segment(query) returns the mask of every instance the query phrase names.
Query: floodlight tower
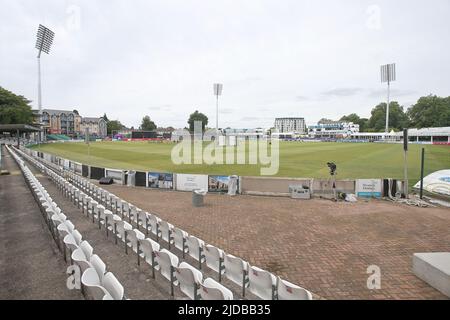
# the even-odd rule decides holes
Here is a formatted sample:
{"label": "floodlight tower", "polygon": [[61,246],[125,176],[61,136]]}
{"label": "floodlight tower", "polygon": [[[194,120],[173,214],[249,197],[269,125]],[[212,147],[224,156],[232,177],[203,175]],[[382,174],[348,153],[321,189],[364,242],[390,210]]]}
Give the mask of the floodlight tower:
{"label": "floodlight tower", "polygon": [[381,68],[381,82],[383,83],[387,83],[387,98],[386,119],[386,126],[385,133],[388,134],[389,132],[389,118],[390,96],[390,83],[396,80],[396,76],[395,63],[391,63],[393,64],[382,65]]}
{"label": "floodlight tower", "polygon": [[48,55],[55,35],[53,31],[44,26],[40,24],[38,30],[37,35],[36,48],[39,52],[37,57],[38,63],[38,100],[39,114],[42,110],[42,103],[41,82],[41,72],[40,61],[41,53],[44,52]]}
{"label": "floodlight tower", "polygon": [[38,62],[38,100],[39,118],[39,122],[41,122],[42,106],[41,78],[41,68],[40,61],[41,53],[44,52],[48,55],[55,35],[53,31],[44,26],[40,24],[38,28],[36,45],[35,48],[39,50],[37,58]]}
{"label": "floodlight tower", "polygon": [[219,132],[218,127],[219,129],[218,122],[218,104],[219,96],[222,94],[223,84],[216,83],[218,84],[214,84],[214,94],[216,97],[216,134],[220,133]]}

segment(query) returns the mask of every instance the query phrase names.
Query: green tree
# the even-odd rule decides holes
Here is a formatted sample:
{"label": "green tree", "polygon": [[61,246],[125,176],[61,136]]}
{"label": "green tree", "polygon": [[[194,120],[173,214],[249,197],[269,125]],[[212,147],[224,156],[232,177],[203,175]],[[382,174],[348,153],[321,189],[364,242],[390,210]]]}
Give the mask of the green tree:
{"label": "green tree", "polygon": [[33,113],[30,104],[31,101],[27,100],[25,97],[17,95],[1,87],[0,88],[0,124],[33,124]]}
{"label": "green tree", "polygon": [[338,121],[347,122],[352,122],[357,124],[360,120],[361,118],[355,113],[349,114],[351,115],[340,117],[342,118]]}
{"label": "green tree", "polygon": [[450,97],[445,98],[439,97],[435,95],[431,95],[422,97],[418,100],[416,104],[410,107],[407,112],[411,122],[411,126],[416,128],[437,127],[443,127],[450,126]]}
{"label": "green tree", "polygon": [[108,135],[113,134],[114,131],[120,131],[123,127],[123,126],[119,120],[112,120],[107,122],[107,133]]}
{"label": "green tree", "polygon": [[[409,123],[408,118],[403,109],[403,107],[398,104],[399,103],[394,101],[390,103],[389,114],[389,129],[400,130],[408,126]],[[386,103],[381,103],[372,109],[371,116],[368,123],[368,130],[376,132],[380,132],[384,131],[386,123]]]}
{"label": "green tree", "polygon": [[142,122],[140,128],[141,130],[152,131],[156,129],[157,128],[156,124],[152,121],[148,115],[146,115],[142,120]]}
{"label": "green tree", "polygon": [[326,124],[333,123],[334,121],[330,119],[324,118],[323,118],[319,120],[318,124]]}
{"label": "green tree", "polygon": [[367,130],[369,120],[366,118],[361,118],[355,113],[353,113],[347,116],[343,116],[340,120],[340,121],[347,122],[352,122],[359,125],[359,128],[360,132],[363,132]]}
{"label": "green tree", "polygon": [[208,123],[208,117],[202,113],[200,113],[197,109],[195,112],[191,114],[188,120],[189,127],[189,131],[192,132],[194,132],[194,122],[197,121],[201,121],[202,123],[202,130],[204,133],[205,129],[205,128]]}

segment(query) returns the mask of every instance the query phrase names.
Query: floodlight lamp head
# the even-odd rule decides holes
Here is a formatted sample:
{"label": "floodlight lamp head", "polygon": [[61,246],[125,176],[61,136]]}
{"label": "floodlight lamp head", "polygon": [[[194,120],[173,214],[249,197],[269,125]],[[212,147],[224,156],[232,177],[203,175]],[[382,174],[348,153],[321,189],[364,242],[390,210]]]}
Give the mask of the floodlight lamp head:
{"label": "floodlight lamp head", "polygon": [[53,42],[54,37],[55,33],[43,25],[39,25],[39,27],[37,33],[37,38],[35,48],[39,50],[39,56],[41,52],[46,52],[44,53],[49,54],[51,46]]}
{"label": "floodlight lamp head", "polygon": [[220,96],[222,93],[223,88],[223,84],[216,83],[213,87],[214,91],[214,95],[216,96]]}
{"label": "floodlight lamp head", "polygon": [[396,81],[396,64],[394,63],[390,64],[382,65],[381,68],[381,82],[384,83],[390,83]]}

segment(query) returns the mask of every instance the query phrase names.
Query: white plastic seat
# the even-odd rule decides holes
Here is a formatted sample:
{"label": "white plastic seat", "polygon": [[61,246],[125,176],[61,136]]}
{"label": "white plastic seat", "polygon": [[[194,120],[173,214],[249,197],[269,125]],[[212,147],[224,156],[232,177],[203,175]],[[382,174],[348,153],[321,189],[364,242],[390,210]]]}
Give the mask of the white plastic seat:
{"label": "white plastic seat", "polygon": [[140,211],[142,211],[142,210],[133,205],[130,205],[130,212],[128,218],[130,223],[134,223],[136,226],[138,222],[138,216]]}
{"label": "white plastic seat", "polygon": [[79,195],[78,202],[77,204],[79,209],[82,209],[83,213],[84,211],[84,202],[86,201],[84,201],[86,197],[86,194],[82,192],[80,192]]}
{"label": "white plastic seat", "polygon": [[110,209],[112,209],[112,194],[110,192],[106,191],[105,194],[105,207]]}
{"label": "white plastic seat", "polygon": [[[79,245],[73,235],[74,234],[68,234],[64,237],[63,241],[64,245],[69,249],[69,256],[71,257],[73,251],[79,248]],[[63,254],[66,255],[66,253]],[[65,258],[66,260],[66,257]]]}
{"label": "white plastic seat", "polygon": [[203,300],[233,300],[233,293],[227,288],[222,285],[211,278],[206,278],[204,282],[200,284],[200,295]]}
{"label": "white plastic seat", "polygon": [[[60,213],[60,209],[59,211],[55,209],[59,209],[60,208],[57,208],[56,204],[53,204],[55,203],[48,201],[44,201],[46,202],[42,203],[42,207],[43,207],[45,211],[50,210],[54,213]],[[50,217],[51,219],[51,214]]]}
{"label": "white plastic seat", "polygon": [[111,213],[112,215],[111,211],[108,210],[104,207],[106,206],[99,206],[98,214],[97,218],[99,229],[101,229],[101,227],[103,224],[104,226],[106,222],[105,219],[105,212]]}
{"label": "white plastic seat", "polygon": [[62,223],[65,222],[67,218],[64,214],[58,214],[53,212],[55,211],[51,209],[47,209],[46,212],[47,212],[47,216],[48,218],[50,215],[50,219],[55,229],[56,228]]}
{"label": "white plastic seat", "polygon": [[138,213],[137,222],[137,226],[138,228],[141,227],[145,230],[146,234],[148,234],[148,213],[144,211],[140,210]]}
{"label": "white plastic seat", "polygon": [[79,231],[75,229],[72,233],[73,234],[71,234],[75,241],[75,243],[79,246],[81,244],[82,240],[82,236],[79,232]]}
{"label": "white plastic seat", "polygon": [[79,266],[83,273],[86,269],[91,267],[90,261],[93,251],[93,249],[87,241],[83,241],[80,245],[78,249],[74,250],[71,257],[74,262]]}
{"label": "white plastic seat", "polygon": [[161,220],[159,223],[159,225],[161,233],[161,239],[168,243],[169,249],[170,251],[171,243],[173,243],[172,235],[172,231],[173,225],[165,221]]}
{"label": "white plastic seat", "polygon": [[122,201],[122,213],[121,211],[122,218],[129,218],[130,210],[130,204],[128,202],[124,201]]}
{"label": "white plastic seat", "polygon": [[118,198],[115,195],[111,194],[110,195],[110,209],[113,213],[117,214],[117,202]]}
{"label": "white plastic seat", "polygon": [[88,207],[87,216],[91,215],[93,218],[94,214],[94,213],[98,205],[98,202],[94,200],[91,200],[89,203]]}
{"label": "white plastic seat", "polygon": [[109,231],[110,231],[115,235],[117,227],[116,228],[116,224],[117,222],[122,220],[119,215],[113,214],[112,218],[108,215],[106,216],[107,222],[107,227],[106,225],[107,232],[107,236],[109,236]]}
{"label": "white plastic seat", "polygon": [[203,277],[202,273],[198,270],[192,266],[185,262],[182,262],[178,267],[174,267],[176,274],[176,278],[179,284],[180,290],[192,300],[197,300],[200,298],[199,291],[201,282],[202,284]]}
{"label": "white plastic seat", "polygon": [[61,238],[63,239],[67,234],[71,234],[75,229],[75,227],[71,221],[69,220],[65,220],[64,222],[60,223],[57,227],[57,229]]}
{"label": "white plastic seat", "polygon": [[[122,300],[124,297],[124,288],[114,275],[113,273],[109,272],[104,276],[103,281],[103,283],[102,281],[103,286],[107,291],[112,299],[115,300]],[[104,300],[109,299],[111,299],[107,296],[103,298]]]}
{"label": "white plastic seat", "polygon": [[[89,262],[90,262],[91,267],[90,267],[83,272],[82,280],[83,285],[84,285],[88,284],[92,286],[93,285],[101,286],[103,281],[104,276],[106,272],[106,266],[104,262],[96,255],[92,255]],[[83,281],[84,277],[86,281]]]}
{"label": "white plastic seat", "polygon": [[118,221],[116,221],[116,242],[117,244],[117,239],[119,239],[123,242],[125,242],[126,241],[125,236],[125,231],[128,231],[133,229],[131,225],[127,222],[122,220]]}
{"label": "white plastic seat", "polygon": [[123,216],[123,200],[121,198],[117,198],[116,200],[116,204],[115,213],[119,215]]}
{"label": "white plastic seat", "polygon": [[126,249],[126,253],[128,253],[127,251],[127,247],[130,247],[134,252],[138,253],[139,247],[139,241],[145,239],[145,235],[140,231],[136,229],[131,229],[133,230],[127,230],[126,233],[127,240],[126,242],[127,244]]}
{"label": "white plastic seat", "polygon": [[224,259],[225,271],[225,276],[231,281],[242,287],[243,296],[245,296],[245,289],[248,285],[248,263],[244,261],[240,258],[234,256],[230,254],[226,254]]}
{"label": "white plastic seat", "polygon": [[225,270],[224,263],[224,254],[223,250],[217,248],[211,245],[204,245],[204,251],[205,261],[207,266],[214,271],[218,273],[219,277],[219,283],[221,280],[222,274],[223,274]]}
{"label": "white plastic seat", "polygon": [[[65,236],[63,240],[65,246],[71,250],[71,255],[72,253],[72,251],[77,250],[80,245],[75,238],[73,234],[74,233],[70,233]],[[75,229],[74,231],[76,231]]]}
{"label": "white plastic seat", "polygon": [[104,212],[104,216],[103,223],[105,226],[105,228],[107,236],[109,236],[109,231],[113,231],[114,229],[114,214],[109,210],[105,210]]}
{"label": "white plastic seat", "polygon": [[94,186],[94,193],[95,197],[99,203],[102,203],[102,197],[101,188],[100,188],[96,186]]}
{"label": "white plastic seat", "polygon": [[81,281],[83,285],[87,287],[90,292],[96,300],[104,299],[105,295],[111,295],[110,293],[104,286],[105,281],[104,281],[106,270],[106,266],[104,262],[96,255],[92,255],[90,262],[91,267],[87,268],[83,273]]}
{"label": "white plastic seat", "polygon": [[193,258],[199,262],[199,269],[201,269],[201,263],[204,262],[203,247],[204,243],[203,240],[201,240],[193,236],[188,236],[186,240],[186,244],[188,248],[188,254]]}
{"label": "white plastic seat", "polygon": [[162,251],[155,251],[156,261],[160,267],[160,272],[163,277],[170,281],[171,285],[171,296],[174,296],[173,286],[177,286],[178,282],[175,275],[174,268],[178,266],[179,260],[177,256],[165,249],[160,250]]}
{"label": "white plastic seat", "polygon": [[62,191],[64,196],[67,197],[70,195],[70,191],[71,187],[70,183],[68,181],[64,181],[63,187]]}
{"label": "white plastic seat", "polygon": [[105,296],[110,296],[109,292],[102,286],[98,277],[97,271],[92,267],[88,267],[83,273],[81,278],[81,282],[84,287],[86,287],[89,292],[92,296],[94,300],[103,300]]}
{"label": "white plastic seat", "polygon": [[277,296],[278,300],[313,300],[312,295],[309,291],[305,289],[291,283],[278,277],[277,286]]}
{"label": "white plastic seat", "polygon": [[249,283],[248,290],[255,295],[264,300],[274,300],[276,296],[276,284],[277,280],[275,276],[269,272],[254,266],[250,266],[249,271]]}
{"label": "white plastic seat", "polygon": [[187,241],[188,233],[174,226],[173,231],[173,240],[174,246],[182,252],[183,256],[183,258],[185,257],[185,253],[187,253],[189,249],[186,242]]}
{"label": "white plastic seat", "polygon": [[77,188],[75,188],[73,194],[72,200],[74,204],[78,207],[79,206],[80,194],[81,194],[79,189]]}
{"label": "white plastic seat", "polygon": [[103,205],[99,204],[98,205],[94,207],[94,209],[92,217],[92,223],[94,223],[96,219],[97,220],[100,227],[101,217],[103,215],[105,208]]}
{"label": "white plastic seat", "polygon": [[103,189],[101,189],[101,200],[102,202],[105,207],[106,209],[108,205],[108,198],[109,192],[107,190]]}
{"label": "white plastic seat", "polygon": [[93,201],[94,201],[90,196],[86,196],[83,202],[82,211],[84,213],[87,215],[89,214],[89,210],[91,205],[89,204]]}
{"label": "white plastic seat", "polygon": [[158,241],[161,236],[161,232],[159,228],[159,222],[162,220],[152,214],[149,214],[148,219],[149,224],[151,229],[151,233],[155,235]]}
{"label": "white plastic seat", "polygon": [[106,272],[106,267],[105,263],[101,260],[99,256],[95,254],[93,254],[90,259],[90,263],[91,265],[95,270],[97,274],[100,281],[101,282],[103,282],[103,279]]}
{"label": "white plastic seat", "polygon": [[[155,252],[160,250],[160,245],[156,242],[148,238],[144,239],[139,240],[140,246],[140,254],[137,256],[144,259],[152,268],[152,277],[155,278],[155,270],[159,270],[160,268],[156,261],[156,256]],[[140,262],[139,258],[138,257],[138,264],[139,266]]]}

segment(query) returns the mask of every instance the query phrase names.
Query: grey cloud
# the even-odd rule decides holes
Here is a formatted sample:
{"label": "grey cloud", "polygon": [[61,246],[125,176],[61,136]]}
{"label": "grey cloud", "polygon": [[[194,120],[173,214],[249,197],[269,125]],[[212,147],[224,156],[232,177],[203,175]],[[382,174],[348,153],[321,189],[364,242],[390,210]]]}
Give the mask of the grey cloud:
{"label": "grey cloud", "polygon": [[256,121],[260,119],[259,117],[253,117],[247,116],[249,117],[243,117],[242,116],[241,121]]}
{"label": "grey cloud", "polygon": [[[391,89],[390,91],[391,97],[395,99],[395,97],[401,97],[415,95],[417,94],[417,91],[411,90]],[[385,97],[387,95],[387,91],[386,87],[381,89],[375,89],[369,90],[368,97],[373,98],[381,97]]]}
{"label": "grey cloud", "polygon": [[222,114],[233,114],[231,113],[235,112],[235,110],[231,108],[220,108],[219,106],[219,113]]}
{"label": "grey cloud", "polygon": [[148,110],[156,111],[161,110],[168,110],[172,109],[172,106],[167,104],[166,105],[154,106],[152,106],[148,107]]}
{"label": "grey cloud", "polygon": [[353,96],[358,94],[362,92],[364,90],[361,88],[336,88],[321,93],[321,95],[329,97],[340,97]]}

